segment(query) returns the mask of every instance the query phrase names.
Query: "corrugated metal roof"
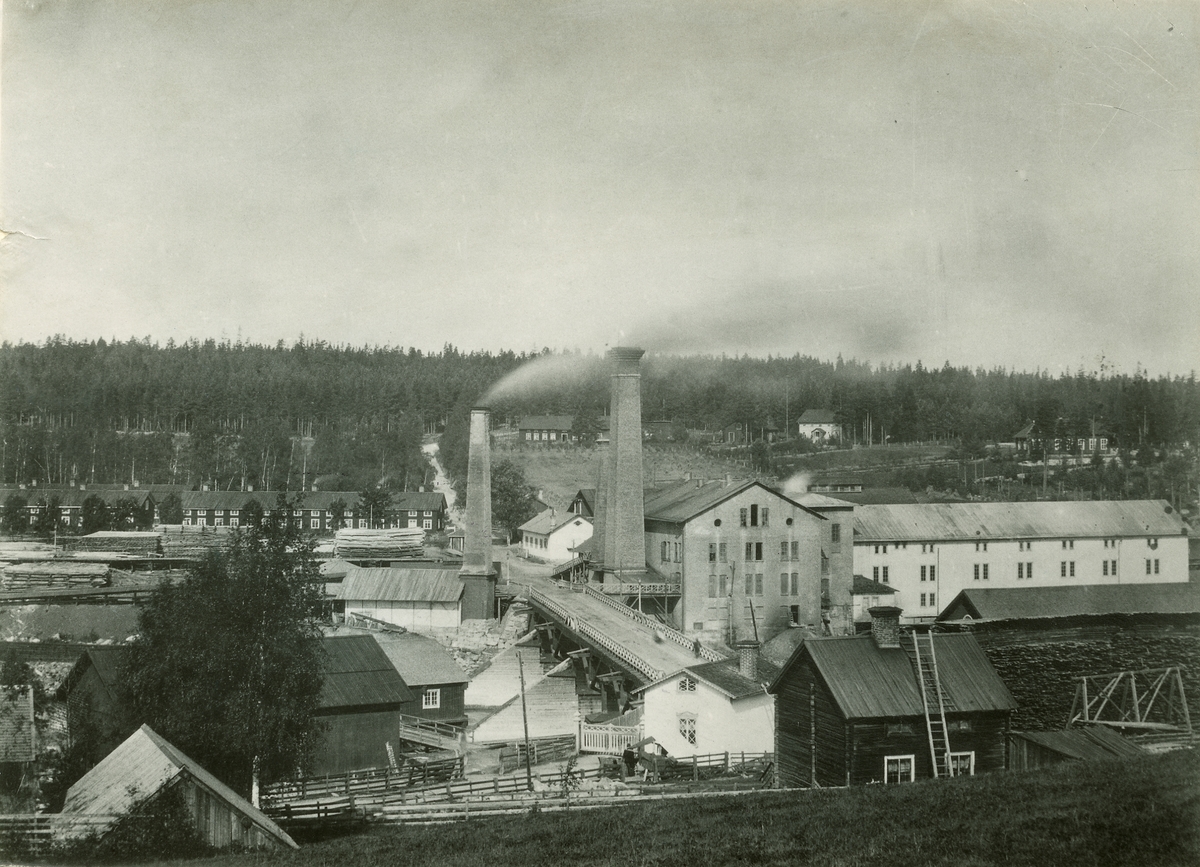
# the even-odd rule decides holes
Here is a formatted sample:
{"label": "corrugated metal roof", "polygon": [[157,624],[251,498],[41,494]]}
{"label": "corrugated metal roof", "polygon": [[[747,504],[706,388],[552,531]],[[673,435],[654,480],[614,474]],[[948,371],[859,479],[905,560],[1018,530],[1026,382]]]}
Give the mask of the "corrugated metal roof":
{"label": "corrugated metal roof", "polygon": [[[187,773],[206,787],[271,837],[290,848],[299,848],[286,832],[235,792],[156,733],[148,725],[143,725],[79,780],[69,789],[62,812],[66,814],[113,816],[113,824],[139,801],[155,793],[182,773]],[[98,830],[92,825],[87,830]]]}
{"label": "corrugated metal roof", "polygon": [[855,509],[855,542],[893,541],[1061,538],[1180,535],[1187,529],[1178,513],[1162,500],[1100,501],[863,505]]}
{"label": "corrugated metal roof", "polygon": [[322,641],[325,657],[323,671],[324,675],[319,707],[323,710],[348,707],[378,705],[399,705],[413,700],[413,696],[390,660],[372,636],[367,635],[325,637]]}
{"label": "corrugated metal roof", "polygon": [[814,515],[819,515],[811,509],[769,488],[757,480],[736,481],[727,485],[722,481],[686,480],[652,490],[646,489],[644,496],[644,515],[647,520],[656,520],[671,523],[682,523],[753,487],[761,488],[764,492],[805,510]]}
{"label": "corrugated metal roof", "polygon": [[973,620],[1012,620],[1093,615],[1130,614],[1200,614],[1200,584],[1188,582],[1171,583],[1067,586],[988,589],[967,589],[960,592],[937,618],[942,621],[957,620],[969,617]]}
{"label": "corrugated metal roof", "polygon": [[7,686],[0,689],[0,763],[22,763],[35,761],[35,743],[33,691],[29,686]]}
{"label": "corrugated metal roof", "polygon": [[1012,732],[1011,736],[1025,739],[1045,748],[1074,759],[1091,760],[1101,760],[1116,757],[1133,757],[1145,755],[1146,751],[1105,726],[1096,726],[1050,732]]}
{"label": "corrugated metal roof", "polygon": [[464,590],[456,569],[444,569],[397,567],[373,567],[367,568],[352,566],[345,575],[339,595],[340,599],[355,601],[424,602],[450,603],[459,601]]}
{"label": "corrugated metal roof", "polygon": [[[788,666],[805,653],[812,659],[846,719],[884,718],[922,716],[924,712],[914,664],[909,652],[911,637],[905,635],[902,648],[879,648],[870,635],[845,638],[813,638],[805,641],[801,650]],[[1016,709],[1015,701],[972,635],[938,635],[934,637],[939,677],[944,693],[949,696],[957,712],[965,713]]]}

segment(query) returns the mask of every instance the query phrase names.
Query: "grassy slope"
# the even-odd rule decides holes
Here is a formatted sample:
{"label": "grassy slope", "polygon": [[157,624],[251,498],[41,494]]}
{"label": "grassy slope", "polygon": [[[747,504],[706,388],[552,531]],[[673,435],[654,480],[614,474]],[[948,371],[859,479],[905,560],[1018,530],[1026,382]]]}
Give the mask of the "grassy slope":
{"label": "grassy slope", "polygon": [[994,775],[900,786],[753,795],[735,798],[636,805],[618,809],[488,820],[443,827],[377,828],[366,834],[313,844],[296,853],[216,858],[205,862],[218,865],[339,865],[522,865],[678,865],[682,867],[737,864],[883,865],[890,867],[913,865],[1191,865],[1200,863],[1200,753],[1182,752],[1124,762],[1082,764],[1034,773]]}

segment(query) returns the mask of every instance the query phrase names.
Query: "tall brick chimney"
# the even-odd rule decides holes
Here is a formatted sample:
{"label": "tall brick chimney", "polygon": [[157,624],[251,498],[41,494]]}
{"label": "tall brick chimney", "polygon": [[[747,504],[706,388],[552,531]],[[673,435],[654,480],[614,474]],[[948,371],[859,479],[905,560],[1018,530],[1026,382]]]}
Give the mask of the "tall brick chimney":
{"label": "tall brick chimney", "polygon": [[470,417],[466,515],[463,564],[459,576],[464,586],[462,602],[462,619],[493,619],[494,613],[495,583],[496,579],[492,561],[492,517],[490,491],[490,410],[484,406],[472,409]]}
{"label": "tall brick chimney", "polygon": [[597,569],[603,566],[605,553],[606,524],[608,509],[608,496],[607,485],[612,473],[610,463],[612,451],[608,435],[602,432],[596,441],[600,459],[594,506],[593,524],[594,528],[591,548],[593,564]]}
{"label": "tall brick chimney", "polygon": [[641,348],[618,347],[609,351],[608,356],[616,365],[611,378],[610,452],[604,537],[603,569],[607,573],[617,575],[644,571],[646,563],[644,524],[641,404],[640,383],[640,360],[644,353]]}
{"label": "tall brick chimney", "polygon": [[899,619],[903,609],[892,606],[877,606],[869,609],[869,613],[871,617],[871,630],[874,640],[879,648],[899,648]]}

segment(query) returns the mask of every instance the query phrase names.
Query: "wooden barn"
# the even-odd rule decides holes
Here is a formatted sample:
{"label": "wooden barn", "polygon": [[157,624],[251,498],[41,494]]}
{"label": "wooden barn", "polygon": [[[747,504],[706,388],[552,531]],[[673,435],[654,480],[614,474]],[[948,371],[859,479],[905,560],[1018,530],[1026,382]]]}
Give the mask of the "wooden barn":
{"label": "wooden barn", "polygon": [[122,820],[138,803],[172,789],[180,791],[202,840],[213,848],[299,848],[289,835],[243,798],[148,727],[143,725],[69,788],[63,808],[63,814],[98,818],[101,823],[78,826],[80,834],[98,833],[101,838],[116,829]]}
{"label": "wooden barn", "polygon": [[82,653],[59,689],[57,696],[67,704],[68,731],[73,743],[87,743],[91,761],[98,762],[137,729],[140,721],[135,717],[130,699],[125,690],[123,669],[129,648],[121,645],[90,647]]}
{"label": "wooden barn", "polygon": [[325,662],[324,677],[317,717],[327,728],[313,758],[313,774],[325,775],[388,766],[387,743],[397,739],[402,709],[414,701],[414,696],[375,639],[370,634],[324,637]]}
{"label": "wooden barn", "polygon": [[899,634],[900,609],[891,606],[872,609],[872,631],[857,637],[807,638],[796,650],[768,689],[776,696],[775,742],[779,785],[807,787],[905,782],[938,776],[981,773],[1003,769],[1010,714],[1017,705],[972,635]]}

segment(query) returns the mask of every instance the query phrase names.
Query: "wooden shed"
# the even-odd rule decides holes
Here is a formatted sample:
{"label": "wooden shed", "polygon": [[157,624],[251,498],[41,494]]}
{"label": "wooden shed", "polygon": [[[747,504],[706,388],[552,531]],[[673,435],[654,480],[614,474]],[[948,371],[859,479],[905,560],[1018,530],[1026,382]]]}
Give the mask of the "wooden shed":
{"label": "wooden shed", "polygon": [[125,688],[123,669],[129,650],[125,645],[90,647],[80,655],[58,692],[58,697],[66,702],[69,735],[75,743],[89,743],[91,761],[98,762],[137,729],[140,722],[135,716]]}
{"label": "wooden shed", "polygon": [[1098,725],[1050,732],[1010,732],[1008,739],[1008,763],[1011,770],[1031,770],[1055,765],[1070,761],[1091,761],[1133,757],[1145,755],[1146,750],[1105,726]]}
{"label": "wooden shed", "polygon": [[80,833],[97,833],[102,837],[116,829],[125,815],[137,804],[173,788],[180,791],[201,837],[209,845],[218,849],[236,846],[248,848],[299,848],[290,836],[247,801],[148,727],[144,724],[70,788],[63,807],[63,814],[97,817],[111,817],[111,821],[79,825]]}
{"label": "wooden shed", "polygon": [[372,635],[331,636],[322,639],[325,652],[324,680],[316,716],[325,727],[324,737],[313,758],[313,774],[323,775],[388,766],[387,742],[397,740],[402,709],[414,700],[414,696]]}
{"label": "wooden shed", "polygon": [[[780,786],[836,786],[883,782],[903,782],[949,774],[972,774],[1005,768],[1005,738],[1016,703],[971,634],[913,636],[899,633],[899,608],[873,608],[872,633],[851,637],[805,639],[768,689],[777,696],[775,742]],[[938,755],[938,772],[934,773],[934,755]],[[931,657],[937,674],[929,672]]]}

